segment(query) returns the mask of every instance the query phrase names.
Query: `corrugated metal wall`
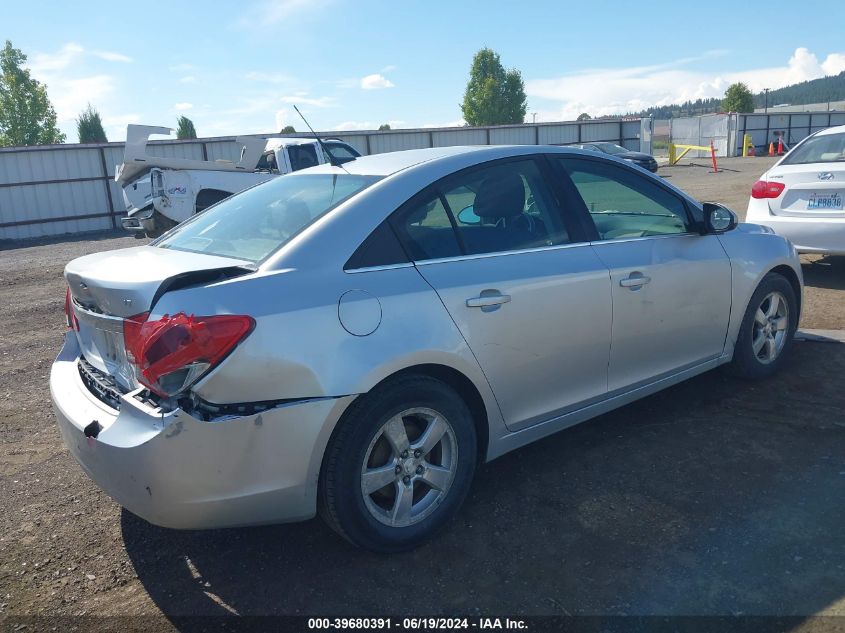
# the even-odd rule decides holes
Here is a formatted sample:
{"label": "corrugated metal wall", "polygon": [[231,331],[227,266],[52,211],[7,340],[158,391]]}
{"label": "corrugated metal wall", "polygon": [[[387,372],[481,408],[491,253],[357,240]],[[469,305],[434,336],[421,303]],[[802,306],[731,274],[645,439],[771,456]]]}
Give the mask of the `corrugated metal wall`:
{"label": "corrugated metal wall", "polygon": [[[114,182],[115,167],[123,159],[123,143],[110,143],[99,145],[64,145],[0,149],[0,239],[12,240],[113,229],[119,227],[119,218],[125,211],[121,188]],[[635,150],[639,149],[640,121],[611,120],[583,122],[548,123],[472,128],[440,128],[375,132],[320,132],[321,136],[338,138],[347,142],[364,155],[409,149],[461,145],[514,144],[545,144],[560,145],[591,141],[613,141]],[[231,137],[186,141],[154,141],[148,144],[148,152],[153,155],[208,160],[239,160],[240,148]]]}
{"label": "corrugated metal wall", "polygon": [[759,150],[765,151],[769,144],[776,141],[776,132],[783,132],[783,137],[788,146],[792,146],[810,134],[826,128],[845,124],[845,112],[822,112],[818,113],[798,113],[742,114],[738,115],[736,153],[741,154],[742,150],[743,134],[751,134],[752,142]]}

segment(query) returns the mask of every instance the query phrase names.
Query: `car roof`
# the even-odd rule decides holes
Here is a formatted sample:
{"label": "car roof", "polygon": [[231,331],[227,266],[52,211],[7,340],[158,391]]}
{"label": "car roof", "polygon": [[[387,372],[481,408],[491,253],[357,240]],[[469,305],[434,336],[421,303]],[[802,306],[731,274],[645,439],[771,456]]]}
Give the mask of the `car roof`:
{"label": "car roof", "polygon": [[[537,153],[577,153],[590,155],[588,151],[571,146],[531,145],[483,145],[481,146],[454,146],[408,150],[375,154],[359,157],[338,167],[325,164],[299,171],[298,174],[317,174],[321,173],[337,175],[343,174],[379,176],[386,177],[413,167],[448,161],[454,169],[490,160]],[[467,160],[461,161],[461,156]]]}
{"label": "car roof", "polygon": [[304,170],[300,172],[341,174],[344,172],[357,175],[388,176],[416,165],[438,159],[490,149],[491,146],[453,146],[447,147],[407,150],[374,154],[359,157],[342,165],[342,167],[336,167],[326,164]]}

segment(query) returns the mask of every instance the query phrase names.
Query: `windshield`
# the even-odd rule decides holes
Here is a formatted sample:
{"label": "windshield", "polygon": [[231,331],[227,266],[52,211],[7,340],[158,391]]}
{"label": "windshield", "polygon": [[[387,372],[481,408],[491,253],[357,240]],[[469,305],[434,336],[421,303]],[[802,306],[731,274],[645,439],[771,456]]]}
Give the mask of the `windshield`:
{"label": "windshield", "polygon": [[782,164],[803,164],[825,162],[836,162],[845,161],[845,133],[819,135],[809,139],[795,148],[787,154]]}
{"label": "windshield", "polygon": [[626,148],[620,146],[612,143],[595,143],[596,146],[602,151],[609,154],[618,154],[628,152]]}
{"label": "windshield", "polygon": [[282,176],[233,196],[217,204],[187,221],[153,244],[158,247],[197,252],[243,259],[258,263],[280,248],[298,233],[333,208],[380,179],[374,176],[314,174],[290,174]]}

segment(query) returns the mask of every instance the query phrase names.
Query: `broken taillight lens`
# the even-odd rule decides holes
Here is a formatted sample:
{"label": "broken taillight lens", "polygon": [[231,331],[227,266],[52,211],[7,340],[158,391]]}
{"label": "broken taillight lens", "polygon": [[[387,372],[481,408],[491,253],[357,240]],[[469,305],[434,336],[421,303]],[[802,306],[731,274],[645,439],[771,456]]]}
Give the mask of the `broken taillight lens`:
{"label": "broken taillight lens", "polygon": [[71,293],[68,287],[66,292],[65,303],[65,312],[67,329],[78,331],[79,329],[79,323],[75,313],[73,310]]}
{"label": "broken taillight lens", "polygon": [[135,366],[137,380],[154,392],[164,397],[169,397],[181,393],[217,364],[254,328],[255,322],[252,317],[239,315],[189,316],[182,312],[173,315],[165,315],[159,319],[150,321],[146,312],[124,320],[123,330],[125,347],[128,360]]}

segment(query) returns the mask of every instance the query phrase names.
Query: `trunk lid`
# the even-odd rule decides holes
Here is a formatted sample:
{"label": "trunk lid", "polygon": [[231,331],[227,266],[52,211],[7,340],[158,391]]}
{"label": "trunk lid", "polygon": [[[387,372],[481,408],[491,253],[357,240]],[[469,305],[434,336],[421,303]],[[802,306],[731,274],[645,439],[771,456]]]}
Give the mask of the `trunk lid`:
{"label": "trunk lid", "polygon": [[799,217],[823,217],[840,218],[845,217],[845,163],[815,163],[813,164],[779,165],[768,172],[764,179],[774,182],[782,182],[785,186],[783,193],[777,198],[768,200],[770,209],[773,215]]}
{"label": "trunk lid", "polygon": [[123,323],[125,318],[150,311],[165,292],[197,283],[207,283],[250,273],[255,270],[254,264],[239,259],[147,246],[94,254],[71,261],[65,268],[65,275],[71,294],[71,306],[79,323],[79,329],[76,333],[84,358],[96,369],[110,375],[126,390],[140,386],[135,378],[134,368],[127,360],[123,337]]}

